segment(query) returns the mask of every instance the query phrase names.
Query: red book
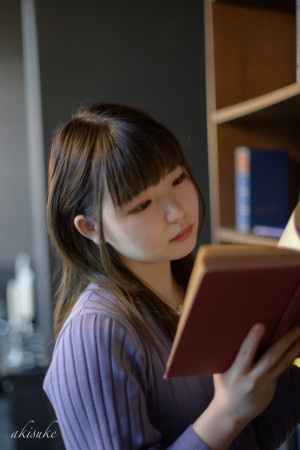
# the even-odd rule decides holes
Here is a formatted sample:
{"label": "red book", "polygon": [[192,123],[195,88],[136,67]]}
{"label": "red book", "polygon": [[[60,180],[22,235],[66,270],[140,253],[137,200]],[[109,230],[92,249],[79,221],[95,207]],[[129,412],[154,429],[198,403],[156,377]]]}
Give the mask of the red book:
{"label": "red book", "polygon": [[197,255],[185,299],[175,338],[164,377],[173,377],[220,373],[226,371],[232,364],[244,339],[252,326],[256,323],[265,323],[266,329],[257,357],[294,325],[300,326],[300,252],[293,249],[263,246],[229,245],[208,245],[201,247]]}

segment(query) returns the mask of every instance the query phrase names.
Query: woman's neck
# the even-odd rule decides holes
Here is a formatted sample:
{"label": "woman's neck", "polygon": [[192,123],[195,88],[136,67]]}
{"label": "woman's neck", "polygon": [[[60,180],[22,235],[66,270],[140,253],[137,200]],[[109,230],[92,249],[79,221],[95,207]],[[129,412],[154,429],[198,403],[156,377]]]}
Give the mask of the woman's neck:
{"label": "woman's neck", "polygon": [[183,301],[184,293],[183,289],[176,281],[173,276],[171,268],[171,263],[167,261],[166,262],[152,263],[142,263],[134,261],[126,261],[125,263],[128,268],[145,284],[169,306],[176,311]]}

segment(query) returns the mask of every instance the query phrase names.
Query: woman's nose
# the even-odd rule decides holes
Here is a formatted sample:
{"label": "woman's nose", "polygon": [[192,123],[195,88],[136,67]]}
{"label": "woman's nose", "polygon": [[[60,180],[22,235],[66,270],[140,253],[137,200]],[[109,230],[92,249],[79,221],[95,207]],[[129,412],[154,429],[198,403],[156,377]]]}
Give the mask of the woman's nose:
{"label": "woman's nose", "polygon": [[167,198],[165,202],[165,217],[167,221],[171,223],[183,219],[183,218],[185,214],[185,209],[181,202],[173,198]]}

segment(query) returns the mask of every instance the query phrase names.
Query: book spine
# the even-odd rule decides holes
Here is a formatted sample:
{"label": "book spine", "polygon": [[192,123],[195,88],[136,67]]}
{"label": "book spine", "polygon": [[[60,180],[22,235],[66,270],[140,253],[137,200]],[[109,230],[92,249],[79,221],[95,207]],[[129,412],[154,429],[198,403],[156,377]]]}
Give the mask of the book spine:
{"label": "book spine", "polygon": [[300,0],[296,0],[296,81],[299,82],[300,82]]}
{"label": "book spine", "polygon": [[284,227],[289,217],[289,167],[288,154],[285,150],[279,149],[255,149],[244,146],[235,148],[235,220],[237,232],[252,232],[254,226],[264,226],[280,228]]}
{"label": "book spine", "polygon": [[250,231],[251,227],[251,214],[250,169],[250,150],[246,147],[237,147],[234,154],[235,174],[235,224],[236,228],[239,232],[246,233]]}
{"label": "book spine", "polygon": [[270,150],[265,149],[261,150],[253,149],[251,153],[250,173],[251,179],[251,228],[256,225],[260,225],[284,228],[289,218],[289,168],[288,155],[287,151],[278,149]]}

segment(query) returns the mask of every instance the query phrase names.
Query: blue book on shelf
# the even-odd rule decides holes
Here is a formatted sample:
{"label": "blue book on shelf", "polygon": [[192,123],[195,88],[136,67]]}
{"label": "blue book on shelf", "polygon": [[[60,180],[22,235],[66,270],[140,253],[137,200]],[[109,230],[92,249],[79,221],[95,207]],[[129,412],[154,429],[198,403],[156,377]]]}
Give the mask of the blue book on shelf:
{"label": "blue book on shelf", "polygon": [[289,163],[287,150],[269,150],[255,149],[243,146],[235,148],[235,215],[236,229],[241,232],[250,232],[256,226],[284,227],[288,221],[289,215]]}

